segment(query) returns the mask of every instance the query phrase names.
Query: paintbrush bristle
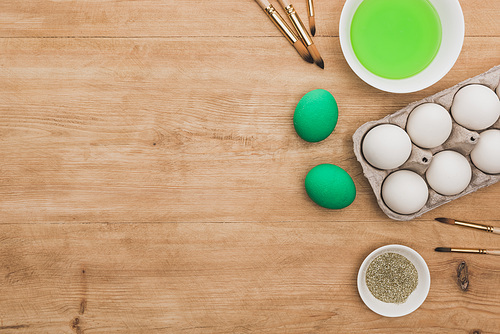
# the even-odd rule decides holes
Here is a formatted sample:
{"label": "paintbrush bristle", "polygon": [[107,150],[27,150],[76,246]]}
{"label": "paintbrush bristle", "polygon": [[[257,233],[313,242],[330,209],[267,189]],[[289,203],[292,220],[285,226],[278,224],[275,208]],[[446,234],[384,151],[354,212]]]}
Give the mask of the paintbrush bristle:
{"label": "paintbrush bristle", "polygon": [[434,249],[436,250],[434,251],[441,252],[451,252],[451,248],[443,247],[438,247]]}
{"label": "paintbrush bristle", "polygon": [[296,50],[302,58],[306,61],[310,63],[314,63],[314,61],[307,49],[304,45],[300,40],[297,40],[293,45]]}
{"label": "paintbrush bristle", "polygon": [[454,225],[455,224],[455,220],[447,218],[435,218],[435,220],[440,222],[443,223]]}
{"label": "paintbrush bristle", "polygon": [[312,44],[307,48],[314,61],[314,63],[320,67],[320,68],[324,69],[324,62],[319,53],[319,52],[314,44]]}
{"label": "paintbrush bristle", "polygon": [[311,34],[313,36],[315,36],[316,30],[315,21],[315,17],[313,16],[309,16],[309,22]]}

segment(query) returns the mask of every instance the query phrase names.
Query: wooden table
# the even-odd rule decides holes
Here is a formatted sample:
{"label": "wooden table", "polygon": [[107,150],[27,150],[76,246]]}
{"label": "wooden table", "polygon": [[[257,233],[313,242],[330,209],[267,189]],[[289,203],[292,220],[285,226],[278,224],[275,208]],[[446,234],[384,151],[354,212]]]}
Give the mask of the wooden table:
{"label": "wooden table", "polygon": [[[462,52],[453,69],[438,83],[420,92],[402,95],[385,93],[366,85],[350,70],[341,53],[338,36],[338,23],[343,1],[316,1],[317,45],[325,61],[325,71],[302,60],[253,1],[93,0],[2,0],[0,10],[0,333],[488,333],[500,333],[500,258],[433,252],[435,246],[499,248],[499,236],[433,222],[434,217],[453,217],[500,226],[500,185],[494,185],[440,207],[411,222],[393,222],[382,213],[353,153],[351,136],[362,123],[389,115],[409,103],[439,91],[500,64],[500,0],[461,0],[466,24],[466,36]],[[428,263],[433,283],[425,303],[415,312],[402,318],[384,318],[370,311],[357,295],[356,273],[364,257],[377,247],[392,243],[404,244],[418,251]],[[325,88],[335,95],[341,112],[336,130],[327,140],[314,144],[302,141],[294,132],[292,121],[293,109],[302,95],[315,88]],[[357,187],[357,198],[352,205],[341,211],[324,210],[309,200],[302,184],[308,170],[319,163],[335,163],[351,174]],[[457,265],[463,260],[469,265],[469,290],[463,293],[457,283]],[[306,3],[296,2],[297,11],[305,18]]]}

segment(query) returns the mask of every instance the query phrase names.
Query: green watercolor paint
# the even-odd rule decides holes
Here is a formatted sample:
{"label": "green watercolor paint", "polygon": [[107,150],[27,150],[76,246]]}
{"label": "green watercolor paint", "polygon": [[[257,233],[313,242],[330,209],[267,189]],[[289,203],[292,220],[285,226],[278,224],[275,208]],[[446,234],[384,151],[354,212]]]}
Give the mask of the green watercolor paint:
{"label": "green watercolor paint", "polygon": [[438,52],[441,42],[441,24],[438,13],[428,0],[364,0],[357,9],[352,20],[350,33],[352,46],[357,58],[364,67],[375,75],[390,79],[401,79],[413,76],[426,68],[432,61]]}

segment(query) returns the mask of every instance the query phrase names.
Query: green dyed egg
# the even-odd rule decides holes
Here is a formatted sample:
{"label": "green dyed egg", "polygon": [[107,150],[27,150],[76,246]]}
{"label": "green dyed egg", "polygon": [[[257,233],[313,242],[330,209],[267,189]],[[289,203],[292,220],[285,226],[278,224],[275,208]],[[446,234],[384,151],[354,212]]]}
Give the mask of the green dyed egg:
{"label": "green dyed egg", "polygon": [[354,201],[356,194],[355,184],[349,174],[344,170],[336,165],[328,164],[320,164],[310,170],[305,179],[305,186],[307,194],[314,202],[323,207],[331,209],[341,209],[347,207]]}
{"label": "green dyed egg", "polygon": [[302,97],[297,106],[294,113],[293,121],[296,132],[301,138],[309,142],[318,142],[328,137],[332,132],[337,124],[338,116],[338,107],[335,98],[328,91],[321,89],[317,89],[307,93]]}

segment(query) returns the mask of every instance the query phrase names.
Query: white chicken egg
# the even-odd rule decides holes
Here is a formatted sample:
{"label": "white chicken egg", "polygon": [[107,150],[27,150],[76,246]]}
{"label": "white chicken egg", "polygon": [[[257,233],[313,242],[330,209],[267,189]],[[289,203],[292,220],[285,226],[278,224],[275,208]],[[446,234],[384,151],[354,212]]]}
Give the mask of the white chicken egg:
{"label": "white chicken egg", "polygon": [[480,135],[478,143],[475,146],[471,153],[471,159],[475,166],[482,171],[486,173],[492,174],[496,174],[500,173],[500,130],[494,129],[493,129],[482,132]]}
{"label": "white chicken egg", "polygon": [[398,126],[390,124],[383,124],[373,128],[366,134],[362,144],[362,149],[365,159],[373,166],[380,169],[392,169],[400,166],[410,157],[412,146],[409,136],[403,129]]}
{"label": "white chicken egg", "polygon": [[423,148],[433,148],[442,144],[447,140],[451,133],[452,127],[452,120],[450,115],[446,109],[439,104],[431,103],[426,103],[416,107],[410,114],[407,121],[406,129],[412,142]]}
{"label": "white chicken egg", "polygon": [[472,172],[470,164],[464,156],[454,151],[446,150],[447,151],[442,151],[434,155],[426,172],[426,178],[429,186],[437,192],[443,195],[454,195],[459,193],[466,189],[471,180]]}
{"label": "white chicken egg", "polygon": [[472,84],[461,88],[456,94],[451,109],[451,113],[456,122],[468,129],[473,130],[480,130],[488,128],[495,123],[500,116],[500,103],[499,98],[494,91],[483,85],[477,84]]}
{"label": "white chicken egg", "polygon": [[426,204],[428,197],[428,188],[426,183],[422,177],[413,171],[405,170],[399,170],[389,175],[385,180],[382,186],[382,197],[385,203],[391,210],[401,214],[411,214],[417,212]]}

